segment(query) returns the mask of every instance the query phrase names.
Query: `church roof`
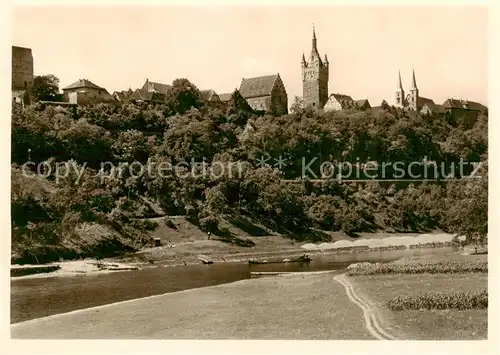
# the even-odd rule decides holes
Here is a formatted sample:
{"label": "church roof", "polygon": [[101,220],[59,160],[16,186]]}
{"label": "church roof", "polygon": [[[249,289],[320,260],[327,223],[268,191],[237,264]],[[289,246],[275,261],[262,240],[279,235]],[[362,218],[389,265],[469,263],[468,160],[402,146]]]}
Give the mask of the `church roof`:
{"label": "church roof", "polygon": [[79,80],[62,89],[63,90],[75,89],[80,88],[88,88],[99,89],[103,90],[105,89],[91,82],[90,80],[86,79],[79,79]]}
{"label": "church roof", "polygon": [[241,95],[245,98],[249,98],[265,96],[271,95],[272,90],[275,82],[279,76],[279,74],[274,75],[270,75],[251,78],[245,79],[244,77],[242,80],[239,91]]}
{"label": "church roof", "polygon": [[427,104],[430,105],[434,105],[435,107],[435,104],[433,100],[428,98],[418,96],[418,103],[420,107],[422,107]]}
{"label": "church roof", "polygon": [[415,89],[417,88],[416,80],[415,76],[415,72],[413,69],[412,80],[412,88]]}

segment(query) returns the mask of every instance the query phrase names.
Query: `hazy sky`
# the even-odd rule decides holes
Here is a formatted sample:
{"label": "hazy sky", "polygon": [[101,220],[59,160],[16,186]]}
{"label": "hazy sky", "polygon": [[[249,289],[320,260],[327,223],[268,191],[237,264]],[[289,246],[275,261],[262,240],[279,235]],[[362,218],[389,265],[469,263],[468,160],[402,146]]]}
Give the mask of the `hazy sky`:
{"label": "hazy sky", "polygon": [[228,92],[239,86],[242,78],[279,73],[286,87],[290,104],[295,96],[302,96],[301,69],[300,62],[303,51],[308,56],[311,49],[312,22],[316,28],[319,51],[322,57],[327,53],[330,63],[329,93],[346,93],[355,99],[368,98],[374,107],[384,99],[393,104],[399,68],[401,70],[405,91],[410,88],[412,66],[415,70],[420,94],[441,103],[448,97],[462,98],[487,103],[488,28],[486,7],[360,7],[153,7],[74,7],[18,7],[14,9],[13,28],[13,44],[33,49],[35,75],[53,74],[60,78],[61,89],[80,78],[86,78],[110,91],[141,87],[146,79],[169,84],[176,78],[186,77],[201,89],[213,89],[219,93]]}

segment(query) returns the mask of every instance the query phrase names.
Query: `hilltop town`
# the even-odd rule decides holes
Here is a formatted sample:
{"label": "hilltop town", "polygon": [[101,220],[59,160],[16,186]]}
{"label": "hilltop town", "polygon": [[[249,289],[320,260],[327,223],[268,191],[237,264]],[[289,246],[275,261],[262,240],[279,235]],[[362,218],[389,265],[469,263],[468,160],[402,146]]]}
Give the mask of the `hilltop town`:
{"label": "hilltop town", "polygon": [[[328,89],[329,75],[329,63],[327,55],[322,59],[319,53],[316,34],[313,27],[311,52],[309,56],[302,55],[301,67],[303,94],[302,98],[296,98],[294,105],[301,107],[312,107],[322,111],[364,110],[379,111],[383,105],[391,105],[385,100],[379,105],[373,107],[367,98],[354,99],[346,93],[330,93]],[[45,102],[45,104],[60,105],[93,105],[101,103],[117,105],[126,102],[144,102],[163,103],[171,85],[146,79],[140,88],[116,91],[111,94],[104,88],[88,79],[82,78],[63,88],[62,100],[55,102]],[[474,121],[479,113],[487,111],[487,107],[477,102],[458,98],[448,98],[441,104],[437,104],[431,99],[421,95],[417,85],[415,70],[413,70],[411,86],[406,95],[400,72],[398,77],[393,106],[407,110],[415,111],[423,115],[433,114],[442,115],[449,113],[457,117],[467,116]],[[289,101],[285,85],[279,73],[250,78],[243,78],[237,90],[254,110],[279,116],[288,113]],[[33,58],[32,49],[12,46],[12,97],[14,103],[27,104],[33,101],[32,89],[34,84]],[[204,100],[214,106],[223,106],[230,100],[232,93],[218,93],[211,89],[201,89],[200,93]]]}

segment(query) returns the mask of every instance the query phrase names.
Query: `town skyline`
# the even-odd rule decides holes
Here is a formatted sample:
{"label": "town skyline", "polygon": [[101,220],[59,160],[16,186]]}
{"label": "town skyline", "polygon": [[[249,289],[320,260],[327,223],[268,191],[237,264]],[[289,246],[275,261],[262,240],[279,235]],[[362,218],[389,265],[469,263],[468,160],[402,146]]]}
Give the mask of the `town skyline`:
{"label": "town skyline", "polygon": [[[478,101],[487,105],[487,8],[481,7],[331,7],[302,8],[286,7],[213,7],[201,8],[183,7],[99,8],[98,13],[94,7],[19,7],[13,10],[13,45],[32,48],[35,75],[54,74],[60,79],[60,90],[81,78],[86,78],[112,92],[140,87],[146,79],[169,84],[176,78],[186,77],[201,90],[212,89],[219,93],[230,92],[239,87],[243,78],[279,73],[287,90],[290,106],[296,96],[302,96],[301,57],[310,53],[313,23],[315,27],[320,56],[327,54],[330,62],[329,94],[340,93],[368,99],[372,105],[379,105],[382,99],[393,105],[400,70],[404,88],[409,88],[414,68],[421,94],[440,103],[450,97]],[[426,16],[427,27],[422,27],[419,15]],[[82,18],[93,20],[80,23],[76,20]],[[464,20],[470,25],[465,30]],[[22,26],[29,21],[33,26]]]}

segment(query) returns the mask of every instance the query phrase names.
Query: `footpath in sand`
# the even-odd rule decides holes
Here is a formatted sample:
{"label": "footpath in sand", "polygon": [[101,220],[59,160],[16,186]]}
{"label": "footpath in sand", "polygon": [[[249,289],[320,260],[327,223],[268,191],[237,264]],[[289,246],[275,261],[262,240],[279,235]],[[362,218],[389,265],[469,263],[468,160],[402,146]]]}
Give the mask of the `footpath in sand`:
{"label": "footpath in sand", "polygon": [[345,286],[333,279],[335,272],[324,272],[305,275],[291,275],[244,280],[229,284],[177,292],[37,319],[11,325],[11,338],[66,339],[241,339],[377,339],[367,328],[363,310],[347,296]]}

